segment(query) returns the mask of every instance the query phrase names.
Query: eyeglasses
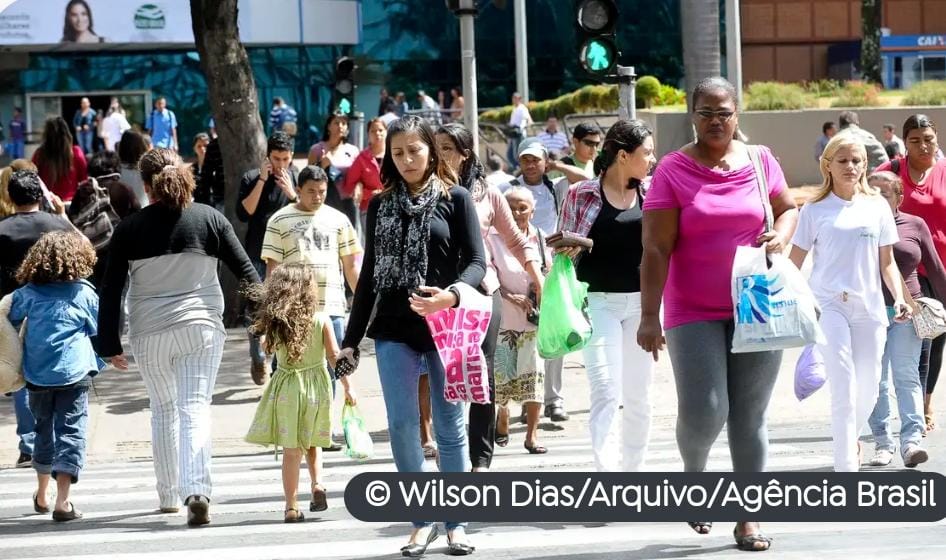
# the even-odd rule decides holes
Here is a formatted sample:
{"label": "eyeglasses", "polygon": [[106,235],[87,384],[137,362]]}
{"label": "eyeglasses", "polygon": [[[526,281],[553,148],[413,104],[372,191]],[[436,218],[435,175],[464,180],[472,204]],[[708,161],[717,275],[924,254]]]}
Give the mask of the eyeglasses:
{"label": "eyeglasses", "polygon": [[721,122],[728,122],[736,113],[732,111],[724,111],[698,110],[695,111],[698,116],[705,120],[711,120],[717,117],[719,118]]}
{"label": "eyeglasses", "polygon": [[581,142],[583,144],[587,147],[596,149],[601,145],[601,141],[595,141],[586,139],[582,139]]}

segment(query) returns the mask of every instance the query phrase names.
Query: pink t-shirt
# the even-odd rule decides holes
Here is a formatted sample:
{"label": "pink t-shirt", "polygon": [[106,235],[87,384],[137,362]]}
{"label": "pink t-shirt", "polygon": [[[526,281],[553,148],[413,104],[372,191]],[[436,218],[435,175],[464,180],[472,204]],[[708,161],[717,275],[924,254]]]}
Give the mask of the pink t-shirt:
{"label": "pink t-shirt", "polygon": [[[730,286],[733,260],[737,246],[756,246],[755,240],[763,232],[765,217],[752,164],[732,171],[715,171],[697,162],[680,151],[675,151],[661,158],[644,201],[644,210],[680,209],[677,241],[670,259],[669,272],[663,295],[664,328],[668,329],[692,322],[731,319],[733,314]],[[787,186],[783,173],[777,161],[768,149],[763,147],[761,154],[770,198],[779,195]]]}

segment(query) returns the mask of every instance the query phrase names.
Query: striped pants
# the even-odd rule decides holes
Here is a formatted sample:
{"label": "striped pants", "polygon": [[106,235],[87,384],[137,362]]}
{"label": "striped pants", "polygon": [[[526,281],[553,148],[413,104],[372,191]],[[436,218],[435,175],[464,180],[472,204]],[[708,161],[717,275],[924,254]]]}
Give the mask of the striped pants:
{"label": "striped pants", "polygon": [[194,324],[174,328],[166,332],[131,338],[131,346],[149,395],[152,421],[153,462],[161,507],[174,507],[191,495],[211,496],[211,421],[210,408],[215,381],[224,349],[225,333],[209,325]]}

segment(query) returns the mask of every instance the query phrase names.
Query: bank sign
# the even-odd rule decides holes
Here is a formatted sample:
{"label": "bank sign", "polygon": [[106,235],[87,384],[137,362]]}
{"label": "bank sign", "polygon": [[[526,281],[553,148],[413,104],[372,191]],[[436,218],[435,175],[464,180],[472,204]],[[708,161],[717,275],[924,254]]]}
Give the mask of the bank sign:
{"label": "bank sign", "polygon": [[898,36],[891,36],[881,37],[881,51],[946,51],[946,35],[900,35]]}
{"label": "bank sign", "polygon": [[[8,46],[16,50],[85,50],[123,48],[140,48],[144,45],[173,48],[194,45],[189,0],[0,0],[0,46]],[[360,3],[356,0],[238,0],[239,24],[242,42],[253,44],[354,44],[360,41]]]}

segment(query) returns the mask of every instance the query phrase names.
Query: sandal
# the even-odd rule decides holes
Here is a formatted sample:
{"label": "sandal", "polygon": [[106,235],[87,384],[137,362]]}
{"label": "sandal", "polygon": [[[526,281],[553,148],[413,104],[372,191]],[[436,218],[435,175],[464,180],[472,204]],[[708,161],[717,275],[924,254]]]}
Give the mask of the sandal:
{"label": "sandal", "polygon": [[303,514],[299,509],[295,508],[287,508],[284,512],[284,523],[295,523],[304,521],[305,518]]}
{"label": "sandal", "polygon": [[687,522],[690,527],[698,534],[704,535],[709,534],[712,528],[713,524],[712,522]]}
{"label": "sandal", "polygon": [[[769,550],[773,539],[766,536],[760,532],[739,536],[736,529],[734,529],[733,534],[738,549],[744,551],[765,551]],[[755,546],[759,543],[764,543],[765,545],[762,549]]]}
{"label": "sandal", "polygon": [[423,454],[425,459],[436,458],[438,453],[438,448],[432,443],[423,446]]}
{"label": "sandal", "polygon": [[[466,542],[454,542],[452,539],[450,534],[448,532],[448,548],[446,552],[447,555],[456,556],[464,556],[472,554],[475,550],[475,547]],[[465,538],[466,536],[465,531],[461,533]]]}
{"label": "sandal", "polygon": [[532,445],[524,444],[525,449],[531,454],[544,454],[548,451],[546,447],[538,445]]}
{"label": "sandal", "polygon": [[[33,508],[36,513],[41,513],[45,514],[50,512],[49,505],[45,506],[40,506],[38,503],[38,491],[33,496]],[[49,501],[49,497],[47,495],[47,505]]]}
{"label": "sandal", "polygon": [[82,518],[82,514],[80,511],[76,510],[72,502],[68,502],[69,510],[65,511],[54,510],[52,514],[52,520],[59,522],[64,522]]}
{"label": "sandal", "polygon": [[327,510],[327,494],[325,489],[319,485],[313,485],[312,488],[312,499],[311,497],[309,512],[319,512]]}
{"label": "sandal", "polygon": [[506,447],[509,442],[509,434],[502,434],[497,432],[495,436],[495,444],[501,447]]}

